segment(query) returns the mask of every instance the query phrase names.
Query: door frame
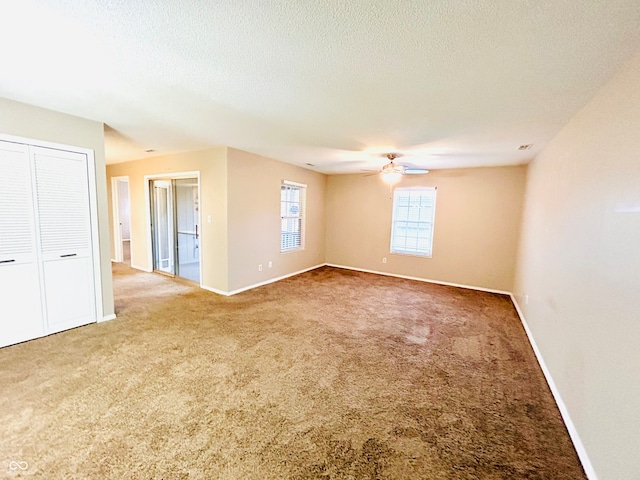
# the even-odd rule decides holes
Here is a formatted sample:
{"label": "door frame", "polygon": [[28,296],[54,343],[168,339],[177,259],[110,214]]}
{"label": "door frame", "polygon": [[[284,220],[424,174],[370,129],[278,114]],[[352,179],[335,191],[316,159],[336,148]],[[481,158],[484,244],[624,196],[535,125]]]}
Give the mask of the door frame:
{"label": "door frame", "polygon": [[[199,203],[198,214],[198,224],[202,226],[202,207],[201,186],[200,171],[185,171],[179,172],[144,175],[145,201],[146,228],[147,244],[147,266],[146,271],[153,272],[153,249],[152,226],[152,215],[151,194],[150,183],[154,180],[168,180],[190,178],[197,178],[198,186],[198,199]],[[198,283],[202,288],[202,242],[201,240],[198,254],[200,265],[200,278]],[[202,227],[200,233],[200,238],[202,238]]]}
{"label": "door frame", "polygon": [[[127,193],[129,200],[129,218],[131,220],[131,193],[129,176],[118,176],[116,177],[111,177],[112,210],[113,226],[114,252],[114,259],[111,260],[118,263],[123,263],[123,249],[121,236],[120,215],[120,211],[118,181],[127,180]],[[130,244],[130,249],[132,250],[131,222],[129,219]]]}
{"label": "door frame", "polygon": [[[176,250],[176,238],[174,185],[174,181],[171,177],[170,179],[150,179],[151,230],[152,238],[152,269],[153,271],[171,276],[176,276],[177,257]],[[161,258],[160,244],[166,242],[168,258]],[[165,215],[160,216],[159,202],[162,198],[165,205]],[[161,223],[164,226],[166,220],[166,235],[161,238],[159,232]],[[166,269],[159,264],[164,260],[168,262]]]}
{"label": "door frame", "polygon": [[[115,315],[104,317],[102,275],[98,211],[97,192],[97,185],[95,159],[95,154],[94,150],[83,147],[76,146],[5,134],[0,133],[0,140],[32,146],[85,154],[87,159],[87,166],[89,197],[89,209],[91,228],[91,249],[94,285],[95,315],[96,321],[100,322],[113,319]],[[106,190],[107,184],[106,179],[104,179],[104,187]]]}

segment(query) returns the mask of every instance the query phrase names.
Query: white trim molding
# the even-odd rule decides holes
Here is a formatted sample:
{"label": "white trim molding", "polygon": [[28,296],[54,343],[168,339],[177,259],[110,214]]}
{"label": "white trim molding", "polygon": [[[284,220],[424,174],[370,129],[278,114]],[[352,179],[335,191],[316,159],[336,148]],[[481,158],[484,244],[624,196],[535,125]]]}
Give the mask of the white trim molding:
{"label": "white trim molding", "polygon": [[442,285],[462,288],[492,293],[507,295],[511,295],[511,292],[500,290],[455,283],[430,279],[423,278],[390,273],[353,267],[327,263],[326,266],[345,269],[386,276],[418,281]]}
{"label": "white trim molding", "polygon": [[114,314],[105,315],[102,319],[98,319],[97,323],[100,323],[116,319],[117,318],[115,312]]}
{"label": "white trim molding", "polygon": [[598,480],[595,470],[577,430],[571,418],[568,410],[554,381],[534,338],[521,309],[514,295],[511,293],[511,299],[517,312],[533,350],[557,405],[574,446],[586,475],[589,480]]}
{"label": "white trim molding", "polygon": [[229,296],[230,294],[227,292],[226,291],[203,285],[200,285],[200,288],[219,295],[225,296]]}
{"label": "white trim molding", "polygon": [[149,273],[152,273],[153,270],[150,268],[140,266],[132,264],[131,263],[131,268]]}
{"label": "white trim molding", "polygon": [[316,269],[324,266],[327,264],[320,264],[304,269],[288,274],[282,276],[269,279],[262,282],[228,292],[228,296],[234,295],[251,289],[266,285],[272,283],[294,276]]}
{"label": "white trim molding", "polygon": [[314,266],[291,273],[278,277],[276,277],[254,284],[234,290],[230,291],[225,291],[202,285],[200,287],[204,289],[220,295],[230,296],[249,290],[272,283],[294,276],[316,269],[327,265],[325,264],[319,264]]}

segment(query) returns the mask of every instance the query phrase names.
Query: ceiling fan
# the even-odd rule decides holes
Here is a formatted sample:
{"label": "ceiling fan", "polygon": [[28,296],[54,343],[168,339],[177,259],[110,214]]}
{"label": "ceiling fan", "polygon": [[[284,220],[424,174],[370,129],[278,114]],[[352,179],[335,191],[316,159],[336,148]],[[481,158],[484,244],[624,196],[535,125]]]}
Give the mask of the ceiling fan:
{"label": "ceiling fan", "polygon": [[396,182],[405,174],[417,175],[430,173],[428,169],[413,168],[399,164],[393,162],[400,156],[395,153],[389,153],[384,156],[389,160],[389,163],[383,166],[379,173],[384,181],[390,184]]}

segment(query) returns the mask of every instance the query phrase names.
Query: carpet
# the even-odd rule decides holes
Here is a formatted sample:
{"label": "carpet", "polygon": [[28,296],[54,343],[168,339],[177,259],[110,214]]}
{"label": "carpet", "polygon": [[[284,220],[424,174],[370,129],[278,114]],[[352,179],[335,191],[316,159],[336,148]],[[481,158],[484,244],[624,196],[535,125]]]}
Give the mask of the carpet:
{"label": "carpet", "polygon": [[0,475],[7,478],[98,479],[585,479],[580,463],[511,301],[506,296],[325,267],[230,297],[217,296],[185,281],[114,265],[117,319],[0,349]]}

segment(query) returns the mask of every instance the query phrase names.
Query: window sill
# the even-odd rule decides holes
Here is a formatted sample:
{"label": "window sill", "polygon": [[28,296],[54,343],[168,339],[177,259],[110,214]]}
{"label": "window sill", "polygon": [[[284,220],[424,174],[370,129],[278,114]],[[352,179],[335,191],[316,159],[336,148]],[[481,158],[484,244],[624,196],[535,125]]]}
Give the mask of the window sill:
{"label": "window sill", "polygon": [[298,252],[306,250],[305,249],[301,247],[301,248],[292,249],[283,251],[280,251],[280,254],[286,254]]}
{"label": "window sill", "polygon": [[423,258],[432,258],[432,254],[420,254],[416,253],[404,252],[390,251],[390,254],[395,255]]}

